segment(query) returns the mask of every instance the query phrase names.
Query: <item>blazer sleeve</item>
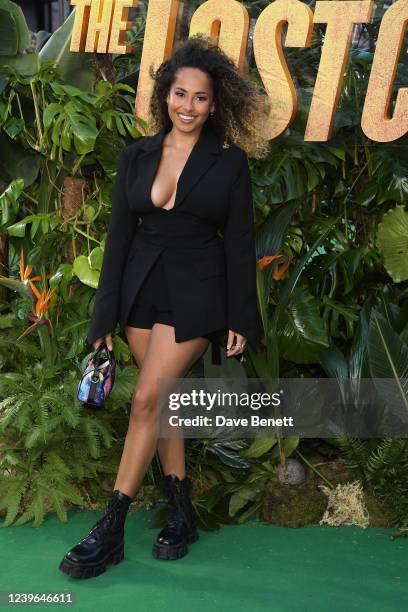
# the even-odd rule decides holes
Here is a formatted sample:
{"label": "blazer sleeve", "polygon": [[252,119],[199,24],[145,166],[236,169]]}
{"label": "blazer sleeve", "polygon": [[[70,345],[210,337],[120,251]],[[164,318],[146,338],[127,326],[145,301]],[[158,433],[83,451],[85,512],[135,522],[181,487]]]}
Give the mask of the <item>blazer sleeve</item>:
{"label": "blazer sleeve", "polygon": [[96,292],[91,322],[86,341],[91,345],[99,338],[106,334],[114,331],[119,318],[120,289],[124,266],[130,244],[138,223],[138,216],[130,210],[125,188],[128,162],[128,148],[124,148],[120,154],[116,176],[112,194],[112,203],[102,264],[98,286]]}
{"label": "blazer sleeve", "polygon": [[241,150],[241,159],[238,175],[231,187],[228,209],[228,215],[223,234],[227,276],[227,308],[228,328],[246,337],[251,345],[255,349],[257,331],[260,318],[257,303],[256,278],[256,256],[254,219],[252,199],[252,187],[247,154]]}

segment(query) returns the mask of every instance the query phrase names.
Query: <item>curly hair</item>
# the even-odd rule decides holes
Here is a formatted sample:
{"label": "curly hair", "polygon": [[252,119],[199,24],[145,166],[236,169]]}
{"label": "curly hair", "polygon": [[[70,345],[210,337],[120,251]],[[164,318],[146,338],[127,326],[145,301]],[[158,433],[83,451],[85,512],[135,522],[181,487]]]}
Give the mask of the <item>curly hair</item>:
{"label": "curly hair", "polygon": [[251,157],[259,159],[264,157],[269,150],[268,141],[265,136],[265,123],[269,115],[270,108],[267,96],[250,77],[241,75],[233,60],[217,46],[212,43],[210,37],[200,33],[176,43],[171,57],[163,62],[155,72],[151,65],[149,73],[154,82],[149,108],[148,132],[153,135],[170,122],[167,107],[166,97],[179,69],[185,67],[197,68],[208,74],[212,82],[216,112],[208,117],[211,127],[225,145],[233,144],[241,148]]}

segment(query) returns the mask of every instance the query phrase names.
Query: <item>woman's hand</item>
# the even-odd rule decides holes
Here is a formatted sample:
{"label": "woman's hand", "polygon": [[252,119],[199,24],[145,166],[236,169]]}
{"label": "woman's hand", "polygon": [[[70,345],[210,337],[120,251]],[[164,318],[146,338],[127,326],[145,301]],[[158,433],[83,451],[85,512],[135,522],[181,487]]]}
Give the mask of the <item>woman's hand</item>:
{"label": "woman's hand", "polygon": [[245,337],[237,333],[230,329],[228,333],[227,346],[227,357],[235,356],[241,354],[245,347],[247,340]]}
{"label": "woman's hand", "polygon": [[[105,342],[109,350],[112,350],[113,346],[111,333],[106,334],[105,341]],[[102,337],[101,337],[94,342],[94,349],[96,350],[102,342],[105,339]]]}

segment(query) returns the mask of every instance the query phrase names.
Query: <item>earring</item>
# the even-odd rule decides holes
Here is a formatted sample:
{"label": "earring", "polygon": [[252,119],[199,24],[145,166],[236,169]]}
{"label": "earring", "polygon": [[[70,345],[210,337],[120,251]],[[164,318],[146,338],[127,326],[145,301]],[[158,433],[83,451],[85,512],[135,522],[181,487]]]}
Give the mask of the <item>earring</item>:
{"label": "earring", "polygon": [[213,117],[215,113],[216,112],[210,112],[210,116]]}

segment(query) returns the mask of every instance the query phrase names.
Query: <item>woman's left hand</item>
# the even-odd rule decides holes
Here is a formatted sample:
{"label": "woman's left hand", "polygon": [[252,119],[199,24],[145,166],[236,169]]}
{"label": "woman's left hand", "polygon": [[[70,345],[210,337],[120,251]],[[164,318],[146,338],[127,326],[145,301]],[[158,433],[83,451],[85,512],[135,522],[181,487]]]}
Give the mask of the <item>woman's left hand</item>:
{"label": "woman's left hand", "polygon": [[245,337],[237,333],[230,329],[228,333],[227,346],[227,357],[235,356],[241,354],[245,347],[247,340]]}

